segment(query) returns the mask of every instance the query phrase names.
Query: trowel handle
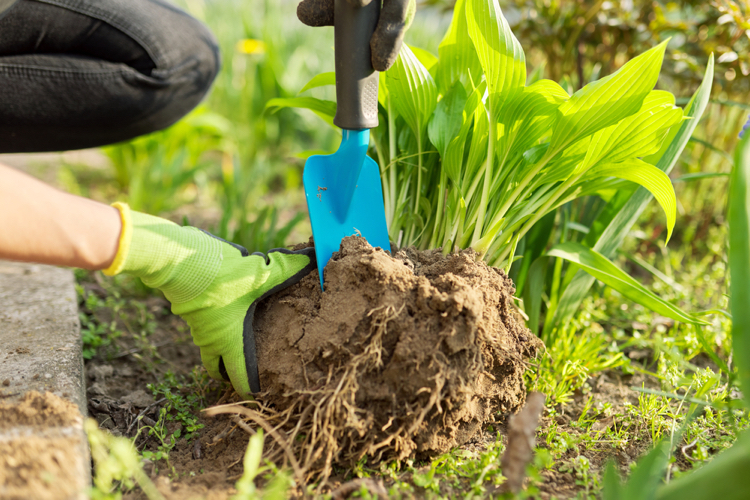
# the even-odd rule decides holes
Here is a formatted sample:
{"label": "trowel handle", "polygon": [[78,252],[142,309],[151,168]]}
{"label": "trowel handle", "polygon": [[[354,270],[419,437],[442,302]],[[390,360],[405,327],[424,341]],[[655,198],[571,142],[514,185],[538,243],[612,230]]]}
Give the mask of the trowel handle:
{"label": "trowel handle", "polygon": [[[337,109],[334,124],[343,129],[354,130],[374,128],[378,126],[378,73],[372,68],[371,57],[370,40],[379,20],[381,4],[380,0],[341,0],[335,0],[335,62]],[[368,5],[360,6],[352,5],[365,3]]]}

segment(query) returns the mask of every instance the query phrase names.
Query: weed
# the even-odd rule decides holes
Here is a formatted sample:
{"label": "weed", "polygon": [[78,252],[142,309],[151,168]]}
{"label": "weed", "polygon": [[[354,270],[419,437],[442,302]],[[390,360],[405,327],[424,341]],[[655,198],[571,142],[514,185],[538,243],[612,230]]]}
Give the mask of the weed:
{"label": "weed", "polygon": [[88,292],[80,285],[76,283],[76,289],[79,305],[79,316],[83,347],[83,357],[88,360],[94,357],[98,351],[110,352],[113,345],[113,341],[122,335],[117,320],[122,318],[125,302],[121,297],[110,295],[103,299],[93,292]]}
{"label": "weed", "polygon": [[[236,482],[237,495],[231,498],[235,500],[254,500],[266,499],[271,500],[287,498],[287,492],[293,484],[290,475],[286,472],[280,470],[271,464],[261,467],[264,436],[264,430],[260,429],[250,438],[243,461],[244,471],[240,479]],[[266,481],[265,489],[259,491],[254,482],[257,477],[262,475]]]}
{"label": "weed", "polygon": [[91,498],[95,500],[118,500],[122,497],[121,488],[127,490],[132,488],[137,484],[150,500],[163,500],[162,496],[142,469],[137,451],[130,440],[120,437],[114,437],[106,431],[100,430],[96,421],[88,418],[84,426],[88,439],[94,464],[93,487],[90,492]]}
{"label": "weed", "polygon": [[148,436],[156,438],[156,450],[143,450],[142,454],[144,458],[155,461],[164,460],[168,462],[170,452],[180,438],[190,441],[204,425],[199,423],[199,419],[196,415],[201,407],[205,404],[200,394],[193,391],[193,387],[203,384],[197,377],[199,372],[193,371],[194,381],[189,383],[169,370],[158,384],[147,384],[147,388],[151,391],[156,399],[165,402],[160,410],[156,423],[152,426],[142,426],[133,441],[137,441],[142,431]]}

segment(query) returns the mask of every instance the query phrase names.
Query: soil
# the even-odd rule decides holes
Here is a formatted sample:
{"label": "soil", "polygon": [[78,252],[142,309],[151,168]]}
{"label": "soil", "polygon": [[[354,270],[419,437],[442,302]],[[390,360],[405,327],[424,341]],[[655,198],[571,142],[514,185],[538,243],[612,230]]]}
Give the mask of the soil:
{"label": "soil", "polygon": [[[326,269],[327,292],[321,295],[316,271],[297,285],[260,303],[255,322],[261,364],[262,406],[242,408],[270,422],[285,412],[294,424],[310,419],[302,407],[314,408],[331,380],[343,381],[353,358],[379,351],[381,367],[377,369],[377,354],[355,366],[354,386],[340,411],[364,429],[361,436],[354,425],[337,423],[336,439],[342,439],[344,452],[330,459],[344,465],[374,441],[366,432],[385,438],[398,435],[381,448],[383,458],[412,452],[416,469],[429,466],[426,458],[455,443],[468,453],[478,452],[495,442],[498,430],[505,435],[505,417],[523,403],[525,391],[522,376],[526,358],[542,345],[515,318],[511,281],[499,271],[476,262],[469,252],[444,259],[440,253],[405,250],[392,259],[381,250],[365,249],[355,241],[336,256]],[[154,423],[165,403],[145,386],[163,381],[168,371],[187,381],[199,379],[179,391],[182,395],[200,395],[200,404],[193,412],[204,427],[190,440],[179,438],[167,461],[144,462],[144,468],[166,499],[224,499],[236,494],[234,485],[243,473],[242,461],[249,437],[246,424],[235,415],[209,416],[200,409],[240,400],[228,384],[207,379],[185,323],[169,312],[169,304],[159,296],[139,299],[158,324],[145,345],[136,333],[117,338],[115,348],[86,362],[89,392],[89,413],[115,435],[135,437],[137,449],[156,451],[158,442],[141,429]],[[577,393],[572,404],[562,407],[556,416],[543,415],[537,442],[542,447],[549,426],[575,434],[575,423],[589,395],[620,410],[625,402],[637,404],[637,394],[628,387],[642,384],[645,377],[610,371],[589,380],[590,394]],[[570,498],[582,490],[574,473],[544,469],[539,487],[541,498]],[[625,469],[650,443],[645,440],[615,459]],[[331,488],[353,484],[346,469],[336,467],[328,481]],[[81,283],[86,290],[107,297],[100,275],[93,274]],[[264,445],[280,466],[288,458],[268,432]],[[472,485],[446,482],[439,495],[461,497]],[[602,470],[611,453],[605,450],[590,457],[592,470]],[[125,499],[146,499],[138,488],[125,494]],[[411,481],[411,472],[397,473],[399,481]],[[168,431],[174,431],[177,424],[167,423]],[[248,421],[251,428],[258,428],[256,421]],[[569,451],[571,461],[579,452]],[[414,486],[418,498],[422,488]],[[606,424],[606,415],[597,416]]]}
{"label": "soil", "polygon": [[414,457],[426,459],[460,446],[477,436],[485,425],[518,410],[525,400],[526,391],[523,378],[527,360],[544,346],[524,325],[513,304],[514,285],[503,271],[486,266],[471,250],[445,257],[438,251],[402,251],[393,256],[379,248],[372,248],[363,238],[354,236],[346,238],[326,266],[326,293],[322,293],[316,271],[292,287],[267,299],[256,312],[254,325],[263,393],[257,398],[265,408],[254,414],[274,426],[286,420],[279,433],[296,455],[300,469],[309,479],[326,479],[335,465],[350,469],[364,457],[373,462]]}
{"label": "soil", "polygon": [[81,424],[82,418],[76,405],[49,392],[42,394],[36,391],[30,391],[24,395],[20,402],[14,404],[0,403],[0,429],[7,429],[19,426],[32,426],[59,427]]}
{"label": "soil", "polygon": [[[16,404],[0,404],[0,497],[7,500],[32,498],[41,500],[73,497],[82,487],[81,463],[78,458],[83,439],[81,430],[82,418],[76,406],[49,392],[42,394],[31,390]],[[57,432],[58,428],[67,428],[68,432]],[[74,426],[79,432],[70,432]]]}

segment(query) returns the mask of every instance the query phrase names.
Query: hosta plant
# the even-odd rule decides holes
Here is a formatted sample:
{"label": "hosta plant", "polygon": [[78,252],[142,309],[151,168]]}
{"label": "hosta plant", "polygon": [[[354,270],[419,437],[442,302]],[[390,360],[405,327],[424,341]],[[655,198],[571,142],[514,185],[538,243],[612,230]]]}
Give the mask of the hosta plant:
{"label": "hosta plant", "polygon": [[[542,218],[580,197],[597,196],[607,202],[621,190],[632,194],[634,182],[649,191],[665,211],[668,240],[675,222],[676,203],[674,191],[665,170],[652,164],[664,154],[664,148],[680,133],[684,136],[683,111],[669,92],[655,89],[667,42],[662,43],[626,63],[617,72],[586,85],[571,95],[555,81],[536,78],[537,72],[528,73],[523,49],[510,29],[497,0],[457,0],[451,25],[439,47],[438,57],[418,48],[404,46],[394,66],[380,77],[380,126],[373,131],[373,156],[380,164],[387,221],[392,240],[400,246],[415,245],[420,248],[442,248],[445,253],[472,246],[490,265],[509,268],[519,243]],[[311,109],[331,124],[336,104],[306,96],[268,102],[268,108],[299,107]],[[318,75],[302,90],[335,83],[333,74]]]}

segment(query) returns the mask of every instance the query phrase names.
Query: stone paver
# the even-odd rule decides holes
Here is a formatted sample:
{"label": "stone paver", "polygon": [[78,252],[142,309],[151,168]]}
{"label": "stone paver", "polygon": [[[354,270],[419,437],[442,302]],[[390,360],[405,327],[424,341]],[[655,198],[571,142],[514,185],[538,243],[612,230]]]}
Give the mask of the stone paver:
{"label": "stone paver", "polygon": [[[76,404],[84,417],[86,416],[86,398],[80,332],[73,273],[69,270],[47,266],[0,261],[0,400],[13,402],[30,390],[49,391]],[[31,432],[36,437],[54,441],[64,437],[77,436],[80,450],[76,455],[79,462],[74,469],[80,471],[80,495],[71,498],[85,498],[83,491],[90,483],[90,464],[87,445],[81,425],[72,427],[41,429],[16,428],[0,432],[0,441],[22,440]]]}

